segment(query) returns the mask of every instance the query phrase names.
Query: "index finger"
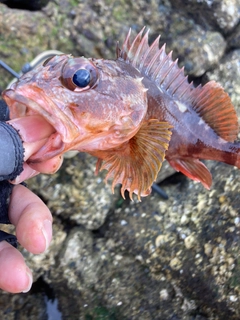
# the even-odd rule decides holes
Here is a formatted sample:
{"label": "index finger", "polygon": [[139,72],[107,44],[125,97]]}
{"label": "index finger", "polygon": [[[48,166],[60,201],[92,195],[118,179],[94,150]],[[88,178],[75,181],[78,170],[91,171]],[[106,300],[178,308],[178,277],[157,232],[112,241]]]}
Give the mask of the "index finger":
{"label": "index finger", "polygon": [[9,218],[11,222],[16,228],[16,235],[18,239],[22,246],[30,252],[36,254],[43,252],[46,250],[50,243],[52,235],[52,216],[50,211],[40,198],[28,189],[21,185],[16,185],[13,189],[9,205]]}

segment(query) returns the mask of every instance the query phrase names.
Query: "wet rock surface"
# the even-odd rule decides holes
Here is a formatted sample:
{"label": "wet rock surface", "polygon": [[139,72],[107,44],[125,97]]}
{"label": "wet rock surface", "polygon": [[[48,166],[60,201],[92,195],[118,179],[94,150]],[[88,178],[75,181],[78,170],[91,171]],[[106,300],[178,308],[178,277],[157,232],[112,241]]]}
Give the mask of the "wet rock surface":
{"label": "wet rock surface", "polygon": [[226,34],[232,31],[236,27],[239,22],[240,16],[239,8],[240,4],[240,0],[214,0],[216,1],[208,0],[197,1],[187,0],[170,0],[174,8],[177,8],[182,11],[183,15],[189,15],[193,17],[196,22],[202,25],[207,28],[220,29],[222,33]]}
{"label": "wet rock surface", "polygon": [[[54,218],[53,241],[46,253],[35,256],[22,249],[23,254],[34,273],[35,283],[31,291],[26,294],[11,295],[6,293],[0,295],[0,319],[7,319],[64,319],[185,319],[189,320],[222,319],[239,319],[240,273],[239,255],[240,245],[240,179],[239,170],[227,165],[210,161],[206,163],[213,176],[213,185],[210,191],[179,174],[165,174],[167,163],[163,166],[160,186],[167,192],[169,199],[164,200],[154,193],[140,202],[121,199],[117,188],[113,197],[109,186],[104,186],[104,173],[94,177],[94,159],[84,154],[65,160],[59,172],[52,176],[41,175],[29,181],[29,187],[42,197],[52,211]],[[229,92],[240,117],[240,66],[238,17],[240,5],[239,1],[147,1],[126,2],[92,1],[74,1],[60,0],[51,2],[41,10],[32,12],[12,9],[0,4],[0,58],[19,71],[24,63],[31,60],[39,53],[47,49],[56,49],[74,54],[95,57],[113,58],[116,40],[122,42],[130,26],[135,34],[145,25],[151,28],[151,40],[161,32],[163,42],[167,41],[167,51],[174,49],[174,57],[180,56],[180,64],[185,65],[195,83],[217,80]],[[0,89],[4,89],[11,79],[1,68]]]}
{"label": "wet rock surface", "polygon": [[118,196],[118,188],[115,189],[116,195],[112,194],[110,182],[108,186],[104,181],[105,174],[103,172],[96,176],[94,175],[96,159],[84,153],[79,153],[71,159],[65,159],[64,165],[56,174],[51,177],[44,175],[40,175],[30,182],[31,189],[40,195],[43,200],[47,203],[50,210],[54,211],[56,216],[57,216],[68,224],[73,224],[81,225],[90,230],[97,230],[104,222],[109,212],[114,209]]}

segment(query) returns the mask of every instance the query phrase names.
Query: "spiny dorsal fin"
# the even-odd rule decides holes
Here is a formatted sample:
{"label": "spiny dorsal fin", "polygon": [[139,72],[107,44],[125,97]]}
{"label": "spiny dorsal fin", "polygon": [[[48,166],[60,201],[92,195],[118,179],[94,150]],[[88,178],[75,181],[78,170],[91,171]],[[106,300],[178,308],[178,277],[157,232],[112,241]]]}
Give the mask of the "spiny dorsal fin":
{"label": "spiny dorsal fin", "polygon": [[131,29],[130,29],[121,50],[117,49],[117,58],[121,58],[135,67],[144,75],[145,75],[155,82],[156,85],[179,101],[186,102],[190,100],[191,92],[194,88],[193,84],[188,82],[188,78],[184,74],[184,68],[179,68],[177,64],[177,60],[173,61],[172,58],[172,51],[167,56],[165,49],[165,43],[159,50],[159,43],[160,35],[149,47],[148,40],[149,29],[143,36],[144,27],[138,34],[132,42],[130,41]]}
{"label": "spiny dorsal fin", "polygon": [[203,86],[201,85],[195,88],[192,83],[188,83],[188,78],[184,74],[184,68],[179,68],[177,64],[177,60],[172,61],[172,51],[167,55],[165,51],[165,43],[159,50],[159,43],[160,35],[149,47],[148,40],[149,29],[143,36],[145,26],[137,35],[133,41],[130,41],[131,29],[130,29],[121,49],[117,49],[117,57],[124,60],[132,65],[140,71],[145,76],[149,78],[163,91],[171,96],[175,99],[189,106],[198,113],[201,118],[222,138],[230,142],[236,140],[238,133],[238,122],[237,115],[230,98],[220,85],[212,81]]}
{"label": "spiny dorsal fin", "polygon": [[168,147],[171,136],[170,125],[166,122],[160,122],[154,119],[150,119],[142,125],[138,133],[125,144],[122,147],[112,151],[107,150],[105,154],[101,153],[103,161],[99,160],[97,164],[96,171],[97,172],[104,169],[108,170],[106,181],[110,178],[113,179],[112,186],[112,192],[117,183],[122,183],[121,192],[123,199],[125,190],[129,191],[130,199],[135,192],[138,196],[139,201],[141,196],[147,195],[150,193],[151,187],[156,178],[165,157],[165,153]]}

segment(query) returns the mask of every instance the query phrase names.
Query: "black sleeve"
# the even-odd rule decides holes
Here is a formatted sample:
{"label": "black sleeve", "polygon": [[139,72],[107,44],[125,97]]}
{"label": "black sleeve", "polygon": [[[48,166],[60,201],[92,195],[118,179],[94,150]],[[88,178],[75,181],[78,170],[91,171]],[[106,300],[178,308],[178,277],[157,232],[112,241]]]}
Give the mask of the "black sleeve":
{"label": "black sleeve", "polygon": [[16,130],[11,126],[4,121],[9,120],[9,110],[7,105],[4,101],[0,99],[0,181],[7,180],[11,180],[20,174],[23,170],[24,149],[21,138]]}
{"label": "black sleeve", "polygon": [[13,235],[5,232],[1,230],[0,231],[0,242],[2,241],[6,241],[14,247],[17,248],[17,240],[16,236]]}
{"label": "black sleeve", "polygon": [[[13,179],[21,173],[23,169],[24,155],[24,150],[21,139],[17,131],[7,123],[2,122],[8,120],[9,116],[8,108],[6,104],[0,99],[0,164],[0,224],[9,224],[10,222],[8,216],[8,204],[11,193],[14,186],[7,181]],[[17,247],[17,240],[15,236],[2,231],[0,231],[0,241],[5,240],[11,244],[15,247]]]}
{"label": "black sleeve", "polygon": [[20,174],[23,170],[23,166],[24,150],[20,136],[14,128],[8,124],[4,122],[0,122],[0,181],[5,180],[11,180]]}
{"label": "black sleeve", "polygon": [[[6,181],[0,181],[0,224],[10,224],[9,218],[8,215],[8,206],[9,200],[12,190],[14,186],[9,182],[5,180]],[[0,230],[0,242],[5,240],[6,241],[15,247],[17,247],[17,240],[16,236],[12,235]]]}
{"label": "black sleeve", "polygon": [[6,103],[5,102],[5,101],[0,98],[0,121],[6,121],[10,119],[9,116],[9,109]]}

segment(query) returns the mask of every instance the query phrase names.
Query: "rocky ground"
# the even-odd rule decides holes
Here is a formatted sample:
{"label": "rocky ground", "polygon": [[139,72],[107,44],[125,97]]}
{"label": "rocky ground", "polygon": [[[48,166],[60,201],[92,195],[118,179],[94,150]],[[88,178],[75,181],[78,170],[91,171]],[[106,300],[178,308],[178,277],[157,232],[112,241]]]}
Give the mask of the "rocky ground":
{"label": "rocky ground", "polygon": [[[154,319],[159,320],[211,320],[240,319],[240,174],[238,169],[220,163],[206,162],[213,176],[213,185],[210,191],[179,174],[174,174],[165,164],[159,179],[161,187],[166,191],[170,199],[164,200],[154,193],[140,202],[136,201],[122,200],[117,189],[113,197],[109,186],[103,184],[104,174],[94,177],[94,159],[85,154],[80,154],[66,160],[59,172],[52,176],[41,175],[29,181],[29,187],[44,199],[54,215],[54,232],[52,244],[46,253],[36,256],[22,250],[29,266],[33,269],[35,280],[32,290],[26,294],[11,295],[1,292],[0,297],[0,319],[66,319],[105,320],[111,319],[146,320]],[[197,1],[185,0],[116,1],[102,0],[94,1],[56,0],[37,10],[14,9],[0,3],[0,58],[19,72],[22,65],[46,49],[56,49],[69,53],[94,57],[113,58],[117,39],[121,44],[130,26],[135,35],[144,25],[151,28],[151,40],[162,33],[161,41],[167,43],[167,51],[174,50],[174,58],[179,57],[179,65],[184,65],[191,79],[198,83],[214,79],[222,85],[230,95],[240,117],[240,0]],[[1,68],[0,90],[4,89],[12,78]]]}

